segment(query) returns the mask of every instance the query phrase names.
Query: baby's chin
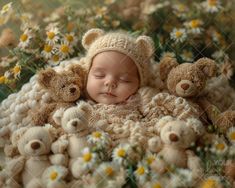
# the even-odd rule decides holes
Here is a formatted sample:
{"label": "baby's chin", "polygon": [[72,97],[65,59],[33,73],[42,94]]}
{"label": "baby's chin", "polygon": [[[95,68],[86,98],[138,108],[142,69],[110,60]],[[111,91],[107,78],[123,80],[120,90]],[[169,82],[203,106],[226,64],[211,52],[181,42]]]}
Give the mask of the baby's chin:
{"label": "baby's chin", "polygon": [[95,100],[97,103],[100,103],[108,105],[121,103],[125,101],[125,99],[122,100],[122,99],[115,97],[109,97],[111,98],[107,97],[100,97]]}

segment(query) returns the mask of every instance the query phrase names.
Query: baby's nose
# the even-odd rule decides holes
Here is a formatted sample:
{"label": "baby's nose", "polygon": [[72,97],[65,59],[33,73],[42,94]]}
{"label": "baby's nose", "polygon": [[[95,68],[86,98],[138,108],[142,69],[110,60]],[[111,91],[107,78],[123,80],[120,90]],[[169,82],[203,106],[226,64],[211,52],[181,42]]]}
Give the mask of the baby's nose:
{"label": "baby's nose", "polygon": [[115,88],[116,86],[116,82],[117,81],[113,80],[110,79],[106,81],[105,84],[106,87]]}

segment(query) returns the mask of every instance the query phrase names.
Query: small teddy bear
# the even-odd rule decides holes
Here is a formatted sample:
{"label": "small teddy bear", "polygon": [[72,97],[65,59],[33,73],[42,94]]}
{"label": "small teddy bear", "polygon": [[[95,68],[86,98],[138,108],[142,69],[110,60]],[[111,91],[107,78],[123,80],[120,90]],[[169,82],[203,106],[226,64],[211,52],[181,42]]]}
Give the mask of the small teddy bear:
{"label": "small teddy bear", "polygon": [[[202,135],[204,132],[204,128],[199,120],[192,118],[188,119],[185,121],[176,119],[171,116],[166,116],[161,118],[156,125],[156,129],[157,129],[160,135],[154,137],[149,140],[149,149],[152,151],[157,151],[157,160],[152,164],[152,169],[160,173],[166,172],[168,165],[174,165],[181,168],[189,168],[193,172],[193,177],[197,178],[199,176],[203,174],[203,169],[200,164],[200,160],[191,150],[187,150],[196,140],[198,136]],[[154,146],[151,142],[155,142]]]}
{"label": "small teddy bear", "polygon": [[51,68],[44,70],[39,73],[38,81],[41,86],[46,89],[47,89],[53,100],[44,106],[40,109],[33,112],[32,118],[35,125],[44,125],[45,123],[49,123],[53,125],[58,127],[58,125],[54,121],[52,117],[55,111],[60,108],[66,108],[72,106],[75,101],[78,100],[84,87],[85,77],[85,70],[80,66],[82,65],[75,64],[70,67],[68,71],[63,71],[62,73],[58,73],[54,70]]}
{"label": "small teddy bear", "polygon": [[202,92],[205,88],[208,80],[216,75],[217,70],[216,65],[214,61],[208,58],[202,58],[198,59],[195,63],[184,63],[179,65],[175,59],[171,57],[166,57],[161,60],[160,65],[160,73],[162,80],[164,80],[170,93],[180,97],[188,98],[196,108],[197,107],[202,114],[201,119],[207,121],[203,115],[205,112],[207,117],[214,125],[218,126],[220,131],[224,132],[230,127],[234,125],[235,121],[235,111],[228,110],[222,113],[220,111],[217,107],[209,102]]}
{"label": "small teddy bear", "polygon": [[[88,145],[86,138],[86,137],[90,132],[90,128],[88,127],[89,121],[89,117],[91,116],[92,110],[91,106],[87,103],[83,101],[81,101],[75,106],[71,107],[67,109],[62,113],[61,114],[62,116],[60,120],[60,123],[65,133],[65,134],[60,137],[57,141],[52,144],[52,149],[53,153],[57,154],[61,153],[61,154],[65,153],[66,148],[67,152],[70,159],[69,162],[69,168],[70,168],[73,162],[77,157],[81,156],[81,152],[83,148],[87,147]],[[59,120],[57,115],[57,117],[57,123]]]}
{"label": "small teddy bear", "polygon": [[5,171],[9,178],[14,177],[16,182],[22,182],[24,187],[29,188],[44,187],[41,178],[42,173],[43,174],[44,170],[53,164],[58,164],[57,157],[50,157],[49,154],[51,150],[51,145],[57,134],[55,129],[51,126],[48,125],[43,127],[33,127],[29,128],[25,127],[17,130],[12,134],[12,144],[18,148],[20,155],[7,162]]}

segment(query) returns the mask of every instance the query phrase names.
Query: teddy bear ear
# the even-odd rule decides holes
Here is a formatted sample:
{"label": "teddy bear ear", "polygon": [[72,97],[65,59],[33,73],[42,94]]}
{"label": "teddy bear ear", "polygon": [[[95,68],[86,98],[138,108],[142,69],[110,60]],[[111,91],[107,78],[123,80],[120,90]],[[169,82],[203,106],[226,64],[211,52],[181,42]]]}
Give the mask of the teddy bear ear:
{"label": "teddy bear ear", "polygon": [[53,140],[55,140],[58,136],[58,134],[59,128],[57,132],[57,129],[53,127],[53,126],[49,124],[45,124],[44,127],[48,132],[52,139]]}
{"label": "teddy bear ear", "polygon": [[38,81],[40,85],[46,88],[50,87],[50,82],[52,79],[52,78],[56,76],[56,74],[55,70],[51,69],[53,68],[48,68],[48,69],[41,71],[38,76]]}
{"label": "teddy bear ear", "polygon": [[141,52],[142,53],[143,53],[145,57],[147,57],[148,60],[154,53],[155,52],[154,43],[152,39],[150,37],[143,35],[144,36],[140,36],[136,39],[136,43]]}
{"label": "teddy bear ear", "polygon": [[20,139],[28,129],[27,127],[23,127],[13,132],[13,134],[11,136],[11,141],[13,146],[17,146],[18,142]]}
{"label": "teddy bear ear", "polygon": [[77,107],[81,109],[83,111],[90,116],[92,112],[92,108],[91,105],[86,102],[82,101],[80,101],[77,105]]}
{"label": "teddy bear ear", "polygon": [[194,118],[189,118],[188,120],[187,118],[186,125],[189,126],[194,130],[197,135],[199,135],[199,136],[204,134],[205,130],[204,126],[202,125],[201,121],[198,120]]}
{"label": "teddy bear ear", "polygon": [[166,116],[162,117],[156,124],[155,127],[158,133],[159,132],[160,133],[162,128],[169,122],[172,121],[176,120],[175,119],[175,118],[171,116]]}
{"label": "teddy bear ear", "polygon": [[203,71],[204,74],[209,78],[216,76],[217,71],[217,67],[215,61],[211,59],[207,58],[201,58],[199,59],[195,62],[195,64],[198,68],[199,66],[199,69]]}
{"label": "teddy bear ear", "polygon": [[82,44],[85,49],[88,50],[90,46],[95,40],[101,36],[105,35],[104,34],[104,31],[98,28],[94,28],[89,30],[83,35],[82,40]]}
{"label": "teddy bear ear", "polygon": [[166,56],[164,56],[160,61],[159,65],[160,73],[160,77],[162,81],[166,80],[170,71],[174,68],[178,66],[179,65],[176,59],[172,57]]}

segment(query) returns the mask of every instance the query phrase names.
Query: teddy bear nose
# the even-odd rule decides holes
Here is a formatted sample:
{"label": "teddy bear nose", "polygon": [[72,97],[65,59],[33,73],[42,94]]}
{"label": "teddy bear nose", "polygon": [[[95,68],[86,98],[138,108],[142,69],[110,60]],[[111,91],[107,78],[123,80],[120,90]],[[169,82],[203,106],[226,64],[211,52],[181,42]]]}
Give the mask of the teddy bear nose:
{"label": "teddy bear nose", "polygon": [[70,124],[72,124],[72,126],[76,127],[77,126],[77,122],[75,121],[74,121]]}
{"label": "teddy bear nose", "polygon": [[73,93],[76,91],[76,88],[70,88],[70,92]]}
{"label": "teddy bear nose", "polygon": [[172,132],[169,136],[170,140],[174,142],[177,142],[179,140],[177,135],[173,133]]}
{"label": "teddy bear nose", "polygon": [[182,89],[187,90],[189,88],[189,84],[188,84],[185,83],[181,85],[181,87]]}
{"label": "teddy bear nose", "polygon": [[40,148],[40,144],[38,142],[35,142],[31,143],[31,148],[35,150],[39,148]]}

